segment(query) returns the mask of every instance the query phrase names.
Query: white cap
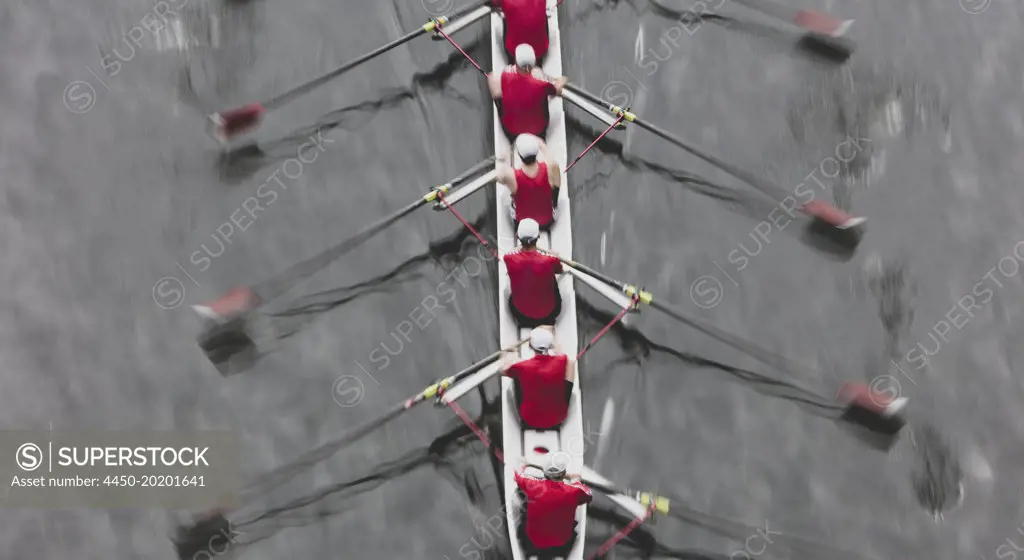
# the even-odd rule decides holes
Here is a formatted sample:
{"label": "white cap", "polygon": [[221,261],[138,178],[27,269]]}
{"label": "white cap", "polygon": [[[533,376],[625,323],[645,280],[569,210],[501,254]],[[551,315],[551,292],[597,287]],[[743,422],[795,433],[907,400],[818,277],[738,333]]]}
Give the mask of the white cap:
{"label": "white cap", "polygon": [[529,242],[538,239],[540,235],[540,229],[537,221],[529,218],[521,220],[517,229],[517,238],[522,242]]}
{"label": "white cap", "polygon": [[536,65],[536,57],[533,48],[527,44],[519,44],[515,50],[515,61],[517,66],[522,67],[532,67]]}
{"label": "white cap", "polygon": [[522,159],[528,159],[536,157],[540,150],[540,143],[538,138],[531,134],[521,134],[516,138],[515,143],[516,150]]}
{"label": "white cap", "polygon": [[551,348],[554,337],[550,330],[539,327],[533,329],[530,334],[530,345],[534,350],[542,352]]}
{"label": "white cap", "polygon": [[567,474],[567,468],[570,462],[570,456],[564,451],[560,451],[554,453],[550,458],[548,464],[544,469],[544,476],[550,480],[563,480]]}
{"label": "white cap", "polygon": [[563,480],[567,474],[567,468],[563,465],[554,463],[545,468],[544,473],[545,477],[550,480],[559,481]]}

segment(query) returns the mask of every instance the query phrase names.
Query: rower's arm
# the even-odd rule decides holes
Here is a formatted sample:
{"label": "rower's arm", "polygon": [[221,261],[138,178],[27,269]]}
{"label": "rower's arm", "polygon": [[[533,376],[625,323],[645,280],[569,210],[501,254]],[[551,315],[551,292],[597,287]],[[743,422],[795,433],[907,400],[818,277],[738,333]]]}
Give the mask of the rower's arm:
{"label": "rower's arm", "polygon": [[567,359],[565,375],[566,380],[571,382],[575,381],[575,360],[571,357]]}
{"label": "rower's arm", "polygon": [[503,355],[502,374],[503,375],[514,379],[516,372],[511,368],[520,361],[518,355],[512,352],[508,352]]}
{"label": "rower's arm", "polygon": [[488,86],[493,99],[499,99],[502,97],[501,86],[501,75],[500,71],[493,71],[487,75]]}
{"label": "rower's arm", "polygon": [[585,505],[590,504],[593,500],[593,496],[589,488],[588,488],[583,484],[579,481],[575,481],[572,486],[575,486],[581,491],[579,497],[579,505]]}
{"label": "rower's arm", "polygon": [[538,151],[538,158],[542,161],[547,161],[548,157],[548,148],[546,143],[542,138],[537,137],[538,145],[539,146]]}
{"label": "rower's arm", "polygon": [[561,188],[561,169],[559,164],[555,162],[552,162],[547,165],[548,173],[548,177],[549,183],[552,188]]}
{"label": "rower's arm", "polygon": [[516,188],[517,188],[514,171],[511,166],[510,166],[503,163],[498,166],[496,180],[500,183],[504,184],[509,190],[513,196],[516,194]]}
{"label": "rower's arm", "polygon": [[554,87],[555,85],[556,95],[561,96],[564,87],[568,82],[568,78],[564,76],[561,76],[553,80]]}

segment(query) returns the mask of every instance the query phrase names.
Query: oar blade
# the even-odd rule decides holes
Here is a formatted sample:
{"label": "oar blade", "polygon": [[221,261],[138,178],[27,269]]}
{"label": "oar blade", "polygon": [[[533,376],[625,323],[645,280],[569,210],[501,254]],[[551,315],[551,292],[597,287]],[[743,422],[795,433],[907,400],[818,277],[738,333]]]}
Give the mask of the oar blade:
{"label": "oar blade", "polygon": [[808,203],[801,208],[804,213],[812,217],[819,223],[827,226],[826,231],[832,230],[845,240],[855,245],[862,239],[866,230],[866,218],[854,216],[823,201],[816,200]]}
{"label": "oar blade", "polygon": [[[318,271],[379,233],[397,221],[433,199],[429,195],[420,198],[391,214],[364,228],[352,236],[312,257],[291,266],[275,276],[253,287],[247,286],[236,287],[215,300],[191,306],[196,313],[216,324],[221,325],[258,308],[266,302],[280,296],[298,281]],[[484,160],[452,181],[453,184],[463,181],[473,170],[479,170],[489,164],[489,160]]]}
{"label": "oar blade", "polygon": [[257,128],[261,122],[262,118],[266,111],[262,104],[256,102],[228,111],[207,115],[207,133],[222,145],[229,143],[234,137]]}
{"label": "oar blade", "polygon": [[191,306],[194,311],[202,317],[219,324],[223,324],[258,307],[262,303],[258,295],[249,286],[241,286],[232,289],[216,299],[205,303]]}
{"label": "oar blade", "polygon": [[800,27],[825,36],[835,38],[842,37],[847,32],[854,22],[853,18],[844,20],[819,12],[811,10],[800,10],[793,16],[792,23]]}
{"label": "oar blade", "polygon": [[222,375],[227,376],[239,373],[250,369],[258,360],[261,353],[257,343],[250,331],[250,324],[245,317],[239,317],[233,320],[223,323],[212,322],[197,338],[197,342],[209,361],[213,364]]}
{"label": "oar blade", "polygon": [[844,62],[852,55],[856,48],[856,44],[851,40],[844,37],[833,37],[815,32],[810,32],[803,35],[799,42],[799,46],[807,51],[834,62]]}
{"label": "oar blade", "polygon": [[836,401],[845,407],[840,418],[849,427],[856,429],[855,433],[861,440],[875,448],[886,451],[894,445],[907,422],[905,413],[909,400],[891,391],[878,391],[873,387],[858,383],[844,383],[836,395]]}

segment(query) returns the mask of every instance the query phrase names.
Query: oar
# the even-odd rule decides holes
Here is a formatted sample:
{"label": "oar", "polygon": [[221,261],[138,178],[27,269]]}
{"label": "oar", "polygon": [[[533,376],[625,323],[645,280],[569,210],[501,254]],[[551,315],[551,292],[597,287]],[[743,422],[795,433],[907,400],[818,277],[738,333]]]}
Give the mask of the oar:
{"label": "oar", "polygon": [[[854,20],[841,20],[822,13],[805,10],[796,10],[764,0],[737,0],[738,3],[798,29],[801,35],[798,44],[802,47],[835,62],[845,62],[856,49],[856,44],[843,36]],[[651,3],[655,10],[678,17],[689,18],[689,21],[717,20],[762,26],[767,24],[744,17],[739,18],[731,14],[727,15],[713,11],[678,11],[659,4],[655,1]]]}
{"label": "oar", "polygon": [[[787,372],[808,379],[816,376],[805,368],[776,353],[758,346],[751,342],[717,327],[700,318],[687,314],[674,305],[656,300],[650,292],[619,281],[574,261],[553,254],[566,265],[586,273],[621,290],[630,297],[636,296],[638,300],[661,312],[757,359],[781,372]],[[905,423],[902,415],[908,401],[905,397],[882,394],[856,383],[847,383],[841,389],[837,397],[846,408],[842,418],[883,437],[894,439]]]}
{"label": "oar", "polygon": [[454,13],[452,16],[433,18],[418,29],[344,64],[340,67],[334,70],[265,101],[251,103],[232,110],[216,113],[208,116],[208,131],[218,142],[225,143],[238,134],[254,129],[258,126],[263,115],[273,109],[278,108],[362,64],[418,37],[439,29],[453,19],[488,4],[488,2],[479,2]]}
{"label": "oar", "polygon": [[[459,372],[436,382],[426,387],[421,391],[395,405],[385,413],[358,426],[347,432],[339,438],[304,454],[289,464],[265,474],[246,485],[245,494],[252,494],[275,487],[289,480],[300,471],[311,465],[327,459],[343,448],[357,441],[368,434],[397,418],[417,405],[442,394],[448,388],[500,359],[504,353],[514,351],[527,342],[528,338],[517,342],[504,349],[497,351]],[[244,497],[240,502],[245,503]]]}
{"label": "oar", "polygon": [[587,486],[601,491],[611,496],[616,495],[628,497],[638,502],[647,509],[653,506],[658,513],[669,514],[671,510],[671,500],[663,496],[658,495],[651,492],[641,491],[634,491],[611,484],[605,479],[584,466],[584,472],[581,473],[581,479]]}
{"label": "oar", "polygon": [[[584,465],[579,473],[566,473],[566,478],[578,478],[589,487],[602,491],[611,499],[631,514],[641,518],[645,516],[647,508],[653,508],[657,513],[670,514],[670,500],[662,496],[657,495],[650,492],[636,491],[616,487],[608,480],[600,474]],[[523,466],[533,468],[543,472],[545,467],[524,461]]]}
{"label": "oar", "polygon": [[[703,160],[715,166],[758,189],[779,203],[786,198],[792,198],[783,188],[769,181],[759,178],[748,172],[738,168],[692,145],[678,137],[662,129],[641,120],[638,116],[627,110],[612,104],[572,84],[567,84],[565,88],[576,93],[590,101],[606,108],[614,114],[623,116],[626,121],[631,122]],[[827,224],[836,230],[848,234],[848,242],[858,243],[863,233],[865,218],[853,216],[822,201],[814,200],[799,208],[799,210]]]}
{"label": "oar", "polygon": [[828,40],[837,40],[843,36],[854,23],[853,19],[842,20],[823,13],[811,10],[795,9],[770,0],[734,0],[739,4],[762,13],[778,20],[789,23],[808,31],[808,37],[813,36],[815,41],[821,40],[826,44],[834,44],[841,45],[844,43],[829,43]]}
{"label": "oar", "polygon": [[438,194],[447,193],[451,188],[468,180],[485,169],[493,165],[494,157],[492,156],[469,169],[447,183],[435,187],[418,199],[401,209],[379,220],[347,239],[335,245],[315,256],[292,266],[273,277],[253,286],[243,286],[234,288],[215,300],[199,305],[193,305],[192,308],[203,317],[222,323],[255,309],[287,292],[294,284],[322,269],[335,260],[371,238],[395,222],[419,208],[437,200]]}
{"label": "oar", "polygon": [[[241,507],[251,498],[286,482],[303,470],[334,455],[343,448],[355,442],[392,421],[417,405],[442,394],[448,388],[500,359],[504,353],[513,351],[527,342],[527,338],[494,353],[453,375],[435,382],[414,395],[398,403],[382,415],[361,424],[334,440],[304,454],[290,463],[262,475],[246,484],[238,501]],[[231,511],[221,509],[210,512],[201,521],[183,529],[183,539],[191,541],[204,541],[193,537],[207,534],[210,527],[228,527],[229,523],[225,516]]]}
{"label": "oar", "polygon": [[780,544],[791,551],[811,554],[816,558],[835,558],[864,559],[864,556],[800,537],[774,531],[766,524],[764,529],[729,519],[707,514],[682,505],[684,501],[676,497],[660,495],[649,491],[635,491],[612,484],[594,471],[584,467],[582,480],[587,486],[600,491],[612,497],[621,496],[631,497],[647,508],[654,507],[657,512],[687,523],[706,529],[715,534],[741,542],[746,542],[753,535],[766,535],[762,537],[776,539],[765,545]]}

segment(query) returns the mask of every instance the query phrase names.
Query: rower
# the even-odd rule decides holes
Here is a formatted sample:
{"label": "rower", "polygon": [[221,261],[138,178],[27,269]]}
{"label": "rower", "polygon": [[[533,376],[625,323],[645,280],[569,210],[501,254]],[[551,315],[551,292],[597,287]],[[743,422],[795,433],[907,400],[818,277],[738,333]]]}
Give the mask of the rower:
{"label": "rower", "polygon": [[515,381],[515,395],[521,422],[527,428],[534,430],[545,430],[558,428],[566,419],[574,385],[575,373],[575,361],[564,354],[554,344],[554,326],[547,325],[532,329],[529,343],[535,354],[532,358],[516,362],[505,368],[502,374]]}
{"label": "rower", "polygon": [[519,328],[533,328],[543,325],[553,325],[561,311],[562,303],[556,275],[563,272],[562,263],[557,257],[541,253],[536,246],[540,236],[540,230],[538,221],[528,218],[520,222],[517,229],[517,236],[521,244],[520,248],[504,255],[503,259],[509,276],[510,290],[508,301],[509,309]]}
{"label": "rower", "polygon": [[491,94],[497,105],[502,125],[510,143],[516,138],[519,134],[531,134],[545,138],[549,120],[548,101],[549,96],[560,95],[568,79],[563,76],[550,81],[536,65],[536,56],[533,48],[526,44],[521,44],[515,48],[515,65],[508,67],[499,73],[493,72],[488,75],[488,83]]}
{"label": "rower", "polygon": [[545,559],[567,557],[572,550],[577,538],[575,517],[578,506],[589,504],[593,499],[591,491],[578,480],[578,476],[569,477],[564,466],[553,463],[544,469],[544,480],[523,475],[524,466],[514,474],[517,485],[525,496],[525,515],[521,516],[518,534],[526,549],[527,555]]}
{"label": "rower", "polygon": [[561,177],[561,169],[557,162],[549,161],[546,143],[534,136],[527,133],[516,137],[515,148],[522,162],[522,168],[516,169],[502,160],[497,171],[497,181],[507,187],[511,195],[510,209],[513,221],[518,225],[521,221],[528,218],[537,221],[542,231],[547,231],[555,220]]}
{"label": "rower", "polygon": [[521,44],[529,45],[534,51],[538,61],[543,61],[549,47],[549,39],[546,0],[492,0],[492,4],[503,12],[503,39],[507,60],[513,60],[516,47]]}

